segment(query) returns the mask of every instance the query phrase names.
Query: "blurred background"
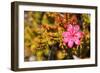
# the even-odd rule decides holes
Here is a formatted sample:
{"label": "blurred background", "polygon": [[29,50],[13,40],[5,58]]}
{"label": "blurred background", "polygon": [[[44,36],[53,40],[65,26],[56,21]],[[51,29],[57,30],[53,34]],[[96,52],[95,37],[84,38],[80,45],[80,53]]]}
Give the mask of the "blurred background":
{"label": "blurred background", "polygon": [[[25,11],[24,14],[24,45],[25,51],[24,49],[25,55],[25,61],[35,61],[52,60],[61,60],[74,59],[78,58],[80,59],[89,58],[90,56],[90,25],[90,14],[82,14],[68,13],[52,12],[43,12],[35,11],[37,12],[31,11]],[[70,24],[74,26],[77,25],[79,26],[80,29],[79,33],[78,31],[74,31],[75,33],[73,34],[79,34],[80,30],[82,33],[85,33],[81,36],[84,38],[80,38],[77,40],[80,40],[80,45],[77,45],[73,43],[73,45],[70,49],[68,46],[68,43],[64,44],[63,39],[64,39],[62,34],[65,32],[69,32],[67,30],[68,28],[66,27],[70,25]],[[76,28],[77,30],[78,28],[78,27]]]}

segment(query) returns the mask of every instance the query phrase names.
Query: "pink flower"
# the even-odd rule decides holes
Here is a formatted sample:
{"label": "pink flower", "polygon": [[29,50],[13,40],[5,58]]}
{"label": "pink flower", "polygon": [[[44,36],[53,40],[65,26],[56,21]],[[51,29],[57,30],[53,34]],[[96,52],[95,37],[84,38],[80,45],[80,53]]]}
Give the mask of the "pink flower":
{"label": "pink flower", "polygon": [[72,48],[75,42],[76,45],[80,45],[80,39],[83,35],[83,32],[80,31],[80,29],[79,25],[71,25],[71,24],[67,26],[67,31],[63,32],[62,37],[63,35],[63,41],[66,45],[68,42],[68,47],[71,48]]}

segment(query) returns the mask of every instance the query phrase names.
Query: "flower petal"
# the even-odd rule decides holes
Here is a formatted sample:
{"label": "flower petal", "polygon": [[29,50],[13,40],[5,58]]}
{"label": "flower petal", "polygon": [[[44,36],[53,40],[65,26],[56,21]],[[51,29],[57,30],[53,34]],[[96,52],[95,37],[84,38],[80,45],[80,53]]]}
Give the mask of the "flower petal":
{"label": "flower petal", "polygon": [[74,44],[73,40],[69,40],[68,43],[68,47],[71,48],[72,48]]}
{"label": "flower petal", "polygon": [[73,30],[73,27],[70,23],[67,27],[67,31],[69,31],[69,32]]}
{"label": "flower petal", "polygon": [[80,40],[79,39],[75,39],[74,41],[76,45],[80,45]]}
{"label": "flower petal", "polygon": [[79,25],[75,25],[74,27],[74,31],[77,32],[81,29],[80,28]]}
{"label": "flower petal", "polygon": [[63,42],[66,43],[70,40],[67,38],[63,38]]}
{"label": "flower petal", "polygon": [[80,31],[76,33],[75,36],[75,37],[80,38],[83,36],[83,33]]}
{"label": "flower petal", "polygon": [[67,37],[71,34],[68,32],[63,32],[62,35],[63,37]]}

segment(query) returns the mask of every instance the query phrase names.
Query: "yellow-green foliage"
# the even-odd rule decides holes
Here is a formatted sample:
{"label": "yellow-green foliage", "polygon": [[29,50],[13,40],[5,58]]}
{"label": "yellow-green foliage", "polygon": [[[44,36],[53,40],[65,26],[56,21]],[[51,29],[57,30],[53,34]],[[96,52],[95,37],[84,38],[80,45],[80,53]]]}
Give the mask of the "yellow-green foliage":
{"label": "yellow-green foliage", "polygon": [[[24,18],[24,39],[25,55],[25,61],[29,61],[29,59],[31,56],[35,56],[34,58],[36,59],[33,59],[37,61],[50,60],[59,60],[70,59],[74,58],[72,56],[74,55],[80,58],[87,58],[91,55],[88,54],[90,50],[90,15],[88,14],[78,14],[64,13],[48,12],[40,12],[36,11],[36,12],[29,11],[25,11]],[[62,38],[62,34],[65,30],[65,25],[70,24],[72,23],[76,23],[80,25],[81,26],[81,30],[83,31],[85,36],[83,38],[81,41],[81,45],[79,46],[74,46],[71,50],[64,44],[63,43]]]}

